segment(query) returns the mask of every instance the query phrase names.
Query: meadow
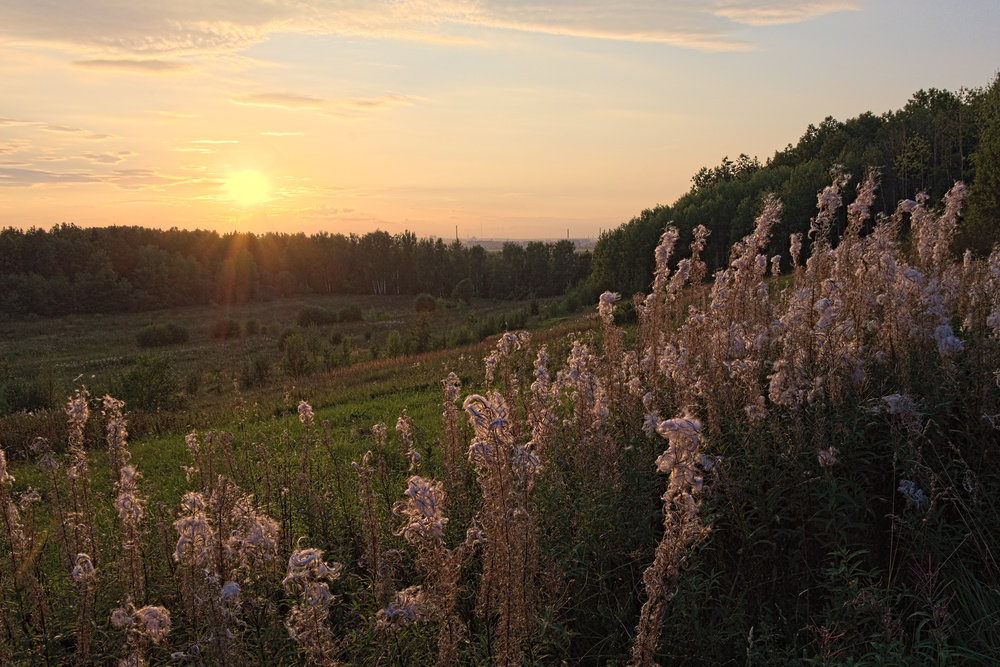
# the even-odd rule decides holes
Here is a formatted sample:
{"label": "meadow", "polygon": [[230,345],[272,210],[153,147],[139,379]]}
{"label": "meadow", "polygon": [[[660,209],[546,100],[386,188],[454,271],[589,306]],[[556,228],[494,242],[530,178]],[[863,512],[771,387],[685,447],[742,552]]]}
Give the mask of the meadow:
{"label": "meadow", "polygon": [[[398,354],[382,354],[397,316],[366,314],[334,333],[330,324],[301,327],[276,346],[290,318],[331,304],[288,304],[282,317],[239,312],[240,336],[208,343],[215,318],[194,309],[177,322],[189,331],[188,342],[170,343],[172,369],[199,379],[183,405],[147,406],[133,411],[104,392],[126,388],[121,371],[83,370],[47,439],[28,441],[25,431],[51,423],[19,412],[3,421],[1,473],[0,661],[16,664],[453,664],[987,664],[1000,659],[999,474],[994,463],[1000,407],[1000,249],[985,258],[952,253],[965,187],[958,183],[940,203],[904,200],[892,215],[870,215],[878,178],[871,172],[860,182],[842,235],[830,237],[848,180],[841,173],[820,193],[808,236],[791,235],[786,260],[764,254],[781,211],[780,200],[764,198],[752,233],[732,247],[728,265],[709,282],[701,255],[709,231],[696,228],[690,256],[672,264],[678,233],[667,227],[659,242],[652,290],[631,299],[605,291],[587,318],[572,318],[561,303],[529,304],[484,343],[467,310],[442,304],[400,333]],[[27,335],[12,368],[74,336],[93,359],[104,359],[104,344],[132,349],[139,321],[98,332],[81,319],[24,323],[54,338],[33,349]],[[242,383],[238,372],[257,336],[269,355],[265,380]],[[299,336],[308,364],[300,374],[287,358],[290,337]],[[326,367],[323,352],[346,341],[350,355]],[[320,331],[321,345],[309,348],[308,331]],[[209,382],[217,366],[230,381]]]}

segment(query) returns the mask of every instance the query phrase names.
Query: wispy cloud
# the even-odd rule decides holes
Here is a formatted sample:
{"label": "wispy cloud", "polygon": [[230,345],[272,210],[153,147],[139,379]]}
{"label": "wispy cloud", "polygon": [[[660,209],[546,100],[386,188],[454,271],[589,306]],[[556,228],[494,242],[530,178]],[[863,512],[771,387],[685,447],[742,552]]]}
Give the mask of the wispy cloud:
{"label": "wispy cloud", "polygon": [[277,93],[261,93],[247,95],[231,100],[237,104],[281,108],[293,110],[302,109],[320,109],[326,104],[323,99],[301,95]]}
{"label": "wispy cloud", "polygon": [[55,44],[94,56],[74,63],[81,67],[159,74],[180,71],[187,66],[165,57],[241,52],[277,33],[334,34],[466,44],[473,40],[460,28],[502,29],[580,38],[659,43],[707,51],[745,50],[749,45],[729,34],[733,22],[757,26],[809,20],[833,12],[858,8],[852,0],[671,0],[630,0],[613,3],[591,0],[570,3],[560,0],[341,0],[337,3],[317,0],[218,0],[202,3],[121,3],[116,0],[82,0],[73,12],[39,10],[38,0],[2,0],[4,15],[0,36],[16,41]]}
{"label": "wispy cloud", "polygon": [[72,134],[89,139],[106,139],[112,137],[109,134],[93,132],[89,130],[41,121],[16,119],[0,117],[0,126],[33,126],[49,132]]}
{"label": "wispy cloud", "polygon": [[104,164],[117,164],[122,162],[128,158],[135,155],[135,153],[130,151],[120,151],[115,153],[84,153],[82,157],[93,162]]}
{"label": "wispy cloud", "polygon": [[93,183],[101,180],[97,175],[84,172],[58,172],[36,169],[0,167],[0,186],[13,187],[28,187],[36,185],[49,184]]}
{"label": "wispy cloud", "polygon": [[859,9],[858,3],[850,0],[821,0],[810,2],[768,1],[752,0],[748,2],[732,2],[713,10],[715,15],[740,23],[753,26],[763,26],[805,22],[832,13],[846,11],[855,11]]}
{"label": "wispy cloud", "polygon": [[236,104],[277,108],[296,111],[301,110],[316,110],[344,117],[353,117],[360,113],[374,111],[395,106],[414,104],[418,98],[394,93],[368,98],[334,98],[326,99],[295,94],[275,93],[260,93],[241,96],[230,100]]}
{"label": "wispy cloud", "polygon": [[153,59],[140,60],[134,59],[93,59],[73,62],[73,65],[82,68],[96,70],[107,70],[134,73],[172,74],[191,70],[192,66],[184,63]]}

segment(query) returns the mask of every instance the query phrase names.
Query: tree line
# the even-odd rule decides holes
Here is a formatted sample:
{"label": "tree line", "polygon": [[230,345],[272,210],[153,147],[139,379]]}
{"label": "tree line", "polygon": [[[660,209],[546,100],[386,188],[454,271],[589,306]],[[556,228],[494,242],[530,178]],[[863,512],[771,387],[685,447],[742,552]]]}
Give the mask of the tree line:
{"label": "tree line", "polygon": [[[830,171],[836,165],[859,183],[869,167],[880,172],[880,187],[873,211],[890,214],[901,199],[914,199],[919,192],[926,192],[932,201],[938,200],[959,179],[971,187],[958,240],[959,250],[970,249],[984,255],[1000,237],[1000,75],[987,87],[955,92],[934,89],[917,91],[902,109],[878,115],[868,112],[842,122],[828,117],[818,125],[810,125],[795,146],[790,144],[763,162],[742,154],[735,161],[725,157],[718,166],[701,168],[692,178],[692,188],[672,204],[648,209],[628,222],[601,235],[593,252],[591,279],[595,287],[631,294],[647,289],[653,274],[653,250],[667,224],[675,226],[680,234],[677,259],[682,258],[698,224],[712,230],[703,255],[710,272],[726,265],[730,246],[751,231],[764,197],[773,192],[784,202],[783,216],[773,232],[767,255],[782,254],[787,269],[789,233],[808,231],[809,219],[815,215],[817,192],[830,183]],[[840,210],[839,227],[833,230],[834,238],[846,222],[846,205],[853,201],[853,185],[846,190],[845,207]]]}
{"label": "tree line", "polygon": [[572,241],[506,243],[500,252],[488,252],[480,245],[467,246],[457,240],[446,244],[441,238],[418,238],[411,231],[393,235],[380,230],[362,235],[328,234],[233,233],[222,235],[213,231],[160,230],[131,226],[85,228],[63,223],[48,230],[4,228],[0,235],[0,313],[54,315],[78,312],[118,312],[210,303],[236,304],[307,294],[419,294],[506,299],[560,295],[589,275],[590,253],[576,251]]}

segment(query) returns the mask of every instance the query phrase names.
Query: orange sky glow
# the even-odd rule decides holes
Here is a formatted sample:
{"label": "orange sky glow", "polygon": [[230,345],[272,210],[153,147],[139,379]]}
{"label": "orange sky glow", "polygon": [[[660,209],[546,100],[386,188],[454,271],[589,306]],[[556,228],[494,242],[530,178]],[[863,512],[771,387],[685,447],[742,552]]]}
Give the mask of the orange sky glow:
{"label": "orange sky glow", "polygon": [[592,238],[659,203],[670,203],[689,188],[692,173],[742,152],[765,159],[830,114],[842,120],[870,109],[878,113],[901,107],[918,88],[986,85],[1000,64],[1000,16],[994,1],[953,3],[845,0],[726,0],[622,3],[497,0],[298,2],[287,0],[216,0],[199,3],[79,1],[71,7],[48,0],[0,0],[0,225],[24,228],[70,222],[83,226],[120,225],[314,233],[412,232],[424,236],[502,238]]}

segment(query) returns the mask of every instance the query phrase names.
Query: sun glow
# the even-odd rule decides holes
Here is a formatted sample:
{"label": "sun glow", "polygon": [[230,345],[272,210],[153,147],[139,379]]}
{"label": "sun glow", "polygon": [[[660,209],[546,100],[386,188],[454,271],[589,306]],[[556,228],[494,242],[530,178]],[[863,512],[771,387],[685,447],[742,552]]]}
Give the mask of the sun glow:
{"label": "sun glow", "polygon": [[254,170],[245,170],[231,173],[226,180],[225,189],[228,196],[233,202],[243,206],[248,206],[262,203],[270,199],[271,191],[270,183],[264,175]]}

